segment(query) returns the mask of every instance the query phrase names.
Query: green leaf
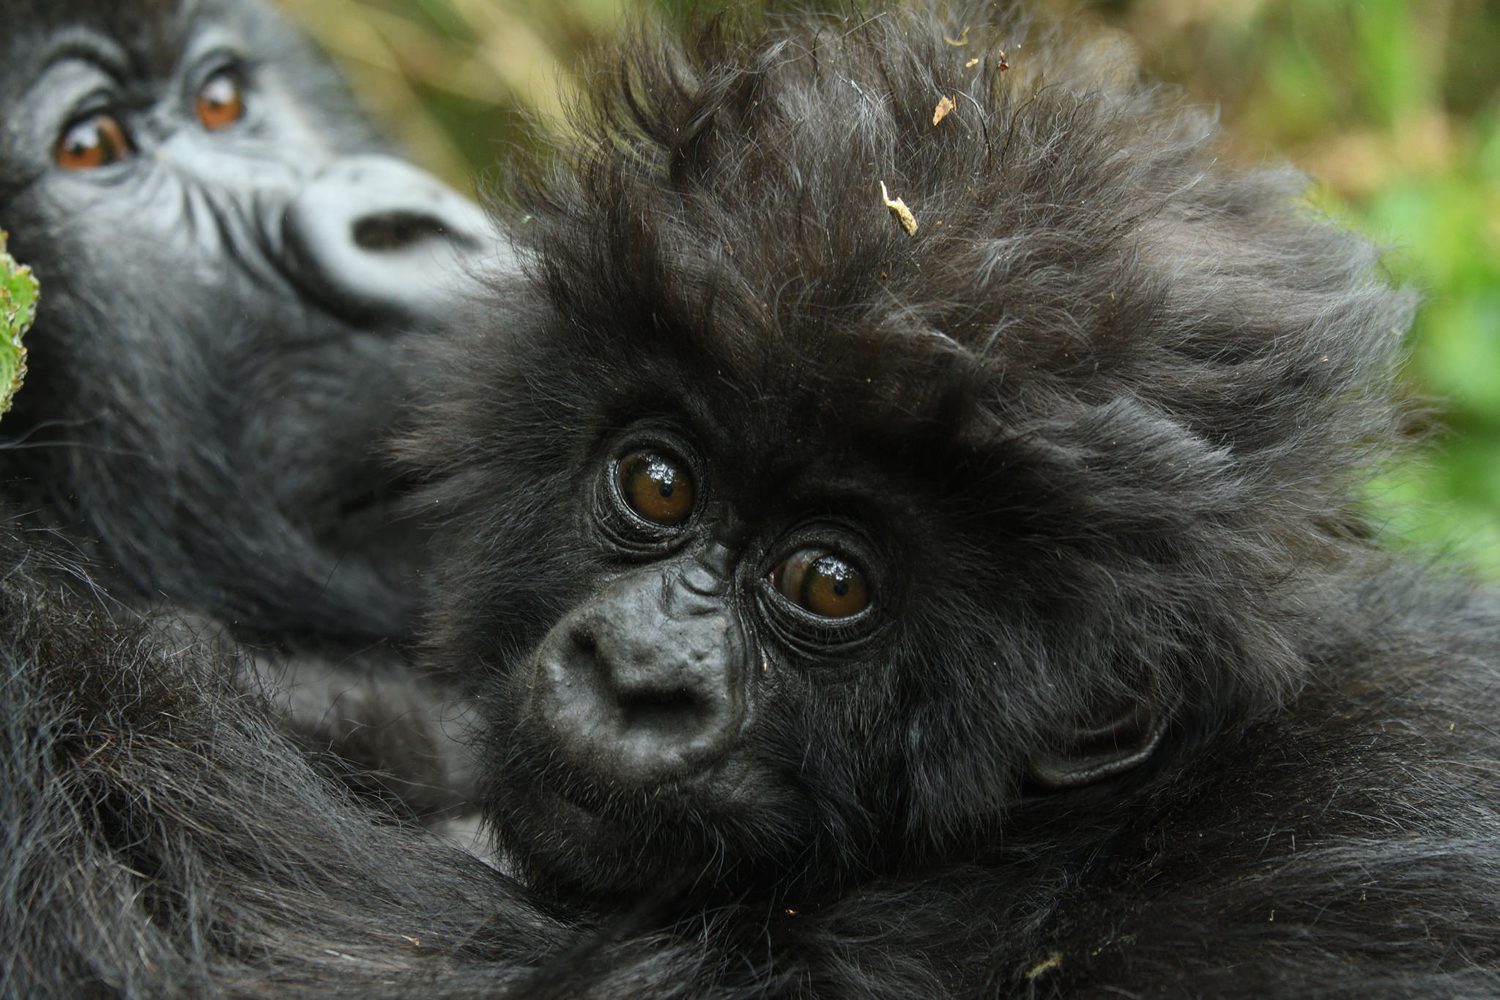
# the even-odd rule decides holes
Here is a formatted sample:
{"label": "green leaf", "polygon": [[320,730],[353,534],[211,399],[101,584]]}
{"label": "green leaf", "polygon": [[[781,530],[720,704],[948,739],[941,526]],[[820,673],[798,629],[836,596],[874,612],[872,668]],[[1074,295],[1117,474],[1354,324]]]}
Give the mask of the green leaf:
{"label": "green leaf", "polygon": [[14,394],[20,388],[26,372],[26,351],[21,338],[34,322],[38,297],[38,285],[28,268],[18,265],[6,252],[7,233],[0,229],[0,416],[9,410]]}

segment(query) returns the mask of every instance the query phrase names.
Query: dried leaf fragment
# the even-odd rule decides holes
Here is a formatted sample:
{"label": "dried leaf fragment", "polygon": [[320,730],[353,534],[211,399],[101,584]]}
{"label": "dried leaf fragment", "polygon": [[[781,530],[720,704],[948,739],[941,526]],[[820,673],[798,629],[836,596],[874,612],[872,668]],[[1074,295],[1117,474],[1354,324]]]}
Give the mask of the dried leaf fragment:
{"label": "dried leaf fragment", "polygon": [[908,236],[914,236],[918,229],[918,223],[914,215],[901,198],[891,199],[886,185],[882,180],[881,185],[882,198],[885,205],[896,219]]}
{"label": "dried leaf fragment", "polygon": [[1044,974],[1060,967],[1063,961],[1063,954],[1059,951],[1055,951],[1029,969],[1025,974],[1026,980],[1034,980]]}
{"label": "dried leaf fragment", "polygon": [[999,73],[1005,73],[1010,67],[1006,51],[1000,48],[997,60],[997,69]]}
{"label": "dried leaf fragment", "polygon": [[937,104],[933,113],[932,124],[936,127],[956,106],[955,102],[949,97],[944,96]]}

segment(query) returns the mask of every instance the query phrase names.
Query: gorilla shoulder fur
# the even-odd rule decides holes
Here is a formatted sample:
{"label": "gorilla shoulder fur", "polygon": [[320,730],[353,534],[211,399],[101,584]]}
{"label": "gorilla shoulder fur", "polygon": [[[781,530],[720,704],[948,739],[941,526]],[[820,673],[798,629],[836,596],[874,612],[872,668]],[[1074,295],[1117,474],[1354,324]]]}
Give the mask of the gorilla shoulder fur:
{"label": "gorilla shoulder fur", "polygon": [[[1500,988],[1497,621],[1493,597],[1397,565],[1371,546],[1356,491],[1398,435],[1391,379],[1414,300],[1385,282],[1372,246],[1302,205],[1299,175],[1221,162],[1213,122],[1103,53],[1027,27],[1007,9],[975,4],[928,13],[880,3],[839,18],[793,17],[709,28],[683,45],[637,44],[607,68],[562,165],[522,196],[521,234],[548,307],[532,317],[495,303],[504,338],[480,331],[452,349],[451,380],[412,452],[437,465],[431,499],[447,520],[433,640],[440,660],[490,697],[489,809],[503,847],[533,884],[609,913],[642,893],[706,953],[693,990],[850,995],[1491,995]],[[887,212],[887,194],[910,206],[916,232]]]}
{"label": "gorilla shoulder fur", "polygon": [[546,956],[566,927],[529,905],[511,880],[422,831],[391,823],[341,789],[300,751],[269,704],[243,690],[234,647],[217,648],[173,621],[147,621],[87,588],[87,577],[65,550],[45,540],[0,531],[0,613],[6,625],[0,636],[0,816],[4,819],[0,877],[0,997],[361,995],[407,997],[445,968],[481,967],[490,993]]}

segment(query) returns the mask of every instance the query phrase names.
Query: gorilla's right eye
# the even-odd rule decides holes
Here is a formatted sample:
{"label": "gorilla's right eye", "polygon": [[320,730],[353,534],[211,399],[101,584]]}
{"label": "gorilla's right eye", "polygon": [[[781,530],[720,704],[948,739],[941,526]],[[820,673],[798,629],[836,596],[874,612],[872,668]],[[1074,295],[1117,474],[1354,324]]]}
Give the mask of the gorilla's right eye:
{"label": "gorilla's right eye", "polygon": [[819,548],[804,548],[794,553],[773,570],[770,578],[772,585],[781,595],[805,610],[821,618],[836,619],[854,618],[870,606],[870,588],[865,576],[852,562],[837,553]]}
{"label": "gorilla's right eye", "polygon": [[64,170],[83,171],[104,167],[123,160],[133,153],[133,147],[118,119],[111,114],[99,112],[77,120],[66,127],[54,148],[53,161]]}
{"label": "gorilla's right eye", "polygon": [[693,512],[696,495],[692,476],[682,461],[660,452],[642,449],[627,455],[618,462],[616,481],[620,497],[633,512],[647,522],[666,527],[676,527],[686,522]]}

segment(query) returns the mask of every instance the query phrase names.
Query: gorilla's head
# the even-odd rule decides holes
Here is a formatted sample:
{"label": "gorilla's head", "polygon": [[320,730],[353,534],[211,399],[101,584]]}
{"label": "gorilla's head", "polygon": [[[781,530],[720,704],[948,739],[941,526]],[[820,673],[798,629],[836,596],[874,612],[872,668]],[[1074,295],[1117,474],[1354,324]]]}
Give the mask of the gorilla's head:
{"label": "gorilla's head", "polygon": [[494,695],[490,806],[505,845],[532,876],[596,892],[651,892],[679,879],[732,894],[763,889],[822,893],[873,875],[972,858],[988,848],[1046,841],[1048,815],[1081,829],[1153,790],[1219,728],[1267,707],[1302,682],[1326,574],[1355,557],[1349,486],[1394,419],[1384,380],[1411,301],[1382,282],[1367,244],[1299,207],[1295,174],[1217,164],[1213,125],[1092,50],[1033,35],[988,3],[934,17],[887,3],[839,20],[771,20],[763,29],[706,31],[688,46],[635,46],[607,73],[562,169],[525,203],[543,307],[465,345],[416,452],[443,470],[431,506],[448,514],[436,637],[445,661]]}
{"label": "gorilla's head", "polygon": [[218,615],[246,629],[384,637],[405,628],[413,547],[391,510],[400,485],[382,461],[381,442],[413,399],[412,340],[448,312],[472,260],[490,252],[489,230],[479,211],[430,176],[390,156],[323,61],[296,32],[259,3],[238,0],[164,1],[24,0],[8,5],[0,53],[0,217],[17,258],[31,265],[44,287],[40,318],[29,339],[31,376],[4,428],[9,496],[30,497],[99,545],[123,582],[148,599],[163,597]]}

